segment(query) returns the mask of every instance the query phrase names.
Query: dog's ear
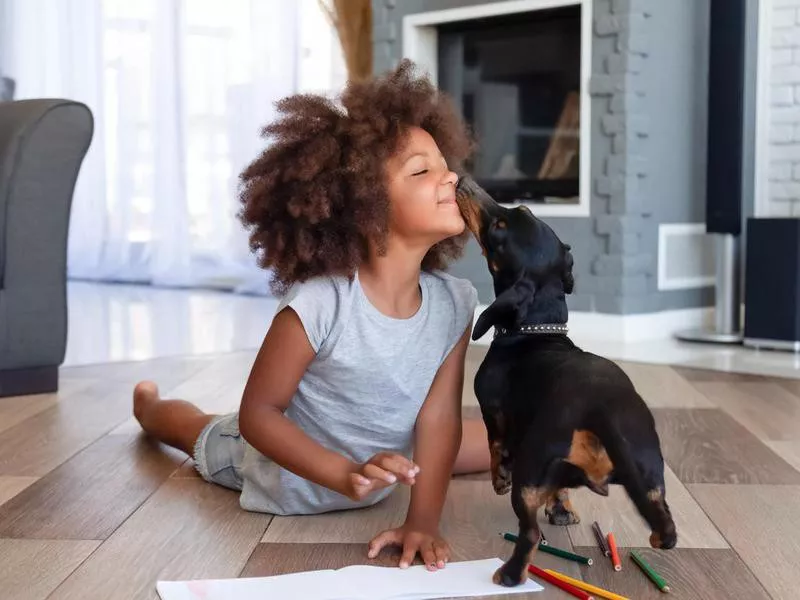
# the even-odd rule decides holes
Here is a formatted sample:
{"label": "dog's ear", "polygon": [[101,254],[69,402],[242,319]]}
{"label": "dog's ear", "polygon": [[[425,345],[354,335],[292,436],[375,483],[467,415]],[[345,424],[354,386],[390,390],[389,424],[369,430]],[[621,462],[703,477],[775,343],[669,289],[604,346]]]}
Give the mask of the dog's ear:
{"label": "dog's ear", "polygon": [[564,251],[563,266],[561,276],[562,281],[565,294],[572,294],[574,287],[574,281],[573,270],[574,260],[570,251],[572,246],[565,244],[564,247]]}
{"label": "dog's ear", "polygon": [[512,286],[501,293],[489,307],[479,316],[472,333],[472,340],[479,340],[492,326],[499,325],[505,327],[519,327],[534,297],[536,290],[535,284],[527,279],[521,279]]}

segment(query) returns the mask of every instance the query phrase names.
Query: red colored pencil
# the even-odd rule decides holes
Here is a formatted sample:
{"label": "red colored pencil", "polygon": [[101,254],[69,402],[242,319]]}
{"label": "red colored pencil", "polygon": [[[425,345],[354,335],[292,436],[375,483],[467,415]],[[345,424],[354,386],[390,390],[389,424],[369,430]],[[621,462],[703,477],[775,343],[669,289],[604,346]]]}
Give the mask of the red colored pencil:
{"label": "red colored pencil", "polygon": [[613,533],[609,532],[607,535],[608,546],[611,553],[611,558],[614,570],[618,572],[621,571],[622,567],[616,542]]}
{"label": "red colored pencil", "polygon": [[573,596],[582,600],[594,600],[594,597],[576,587],[557,578],[533,565],[529,565],[528,570],[537,577],[542,579],[572,595]]}

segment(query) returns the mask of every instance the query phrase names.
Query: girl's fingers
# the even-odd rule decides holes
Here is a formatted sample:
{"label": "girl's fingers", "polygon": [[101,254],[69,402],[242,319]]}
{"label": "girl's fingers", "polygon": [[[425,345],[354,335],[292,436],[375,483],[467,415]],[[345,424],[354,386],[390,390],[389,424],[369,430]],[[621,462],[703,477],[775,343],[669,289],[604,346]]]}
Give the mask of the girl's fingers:
{"label": "girl's fingers", "polygon": [[413,561],[416,555],[419,548],[419,541],[410,541],[406,540],[403,550],[399,565],[401,569],[405,569],[409,567]]}
{"label": "girl's fingers", "polygon": [[398,478],[392,473],[372,463],[367,463],[363,469],[363,475],[368,478],[382,481],[388,484],[395,484]]}
{"label": "girl's fingers", "polygon": [[404,457],[397,455],[385,455],[379,460],[378,465],[385,470],[392,473],[402,480],[407,483],[413,482],[419,470],[417,466]]}
{"label": "girl's fingers", "polygon": [[420,553],[428,571],[435,571],[438,567],[438,563],[433,543],[428,540],[421,545]]}
{"label": "girl's fingers", "polygon": [[436,559],[436,563],[438,568],[444,568],[446,564],[449,560],[450,550],[448,545],[444,542],[435,542],[433,546]]}
{"label": "girl's fingers", "polygon": [[387,546],[399,544],[400,540],[397,530],[387,530],[377,536],[369,543],[368,550],[368,557],[372,559],[377,557],[381,550]]}

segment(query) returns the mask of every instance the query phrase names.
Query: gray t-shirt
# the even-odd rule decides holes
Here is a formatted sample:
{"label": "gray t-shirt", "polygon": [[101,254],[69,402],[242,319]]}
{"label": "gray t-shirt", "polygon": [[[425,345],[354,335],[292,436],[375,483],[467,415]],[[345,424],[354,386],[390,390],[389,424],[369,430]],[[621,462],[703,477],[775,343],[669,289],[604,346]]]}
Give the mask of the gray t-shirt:
{"label": "gray t-shirt", "polygon": [[[290,307],[298,314],[316,355],[303,377],[285,415],[313,439],[325,447],[361,464],[381,451],[399,453],[410,458],[413,452],[413,435],[416,419],[438,369],[472,321],[478,296],[470,282],[441,272],[422,273],[420,280],[422,303],[416,314],[407,319],[391,318],[378,311],[364,294],[357,276],[351,281],[346,278],[326,277],[295,285],[283,299],[277,310]],[[375,504],[391,493],[392,487],[376,492],[358,503],[283,469],[247,444],[242,465],[243,489],[240,502],[243,509],[280,515],[320,513]]]}

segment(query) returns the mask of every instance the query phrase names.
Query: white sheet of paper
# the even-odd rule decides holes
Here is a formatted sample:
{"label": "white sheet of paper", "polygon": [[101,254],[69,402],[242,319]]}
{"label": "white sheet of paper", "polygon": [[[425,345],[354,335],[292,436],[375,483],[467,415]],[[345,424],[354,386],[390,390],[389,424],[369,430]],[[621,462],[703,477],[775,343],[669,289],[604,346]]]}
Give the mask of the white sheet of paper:
{"label": "white sheet of paper", "polygon": [[405,569],[365,566],[352,566],[337,570],[325,570],[270,577],[215,580],[177,581],[158,581],[157,590],[161,600],[281,600],[291,597],[298,597],[304,600],[426,600],[440,598],[487,596],[539,592],[544,588],[532,580],[513,588],[505,588],[492,583],[492,574],[503,564],[500,559],[483,560],[449,563],[447,568],[431,573],[422,565]]}

